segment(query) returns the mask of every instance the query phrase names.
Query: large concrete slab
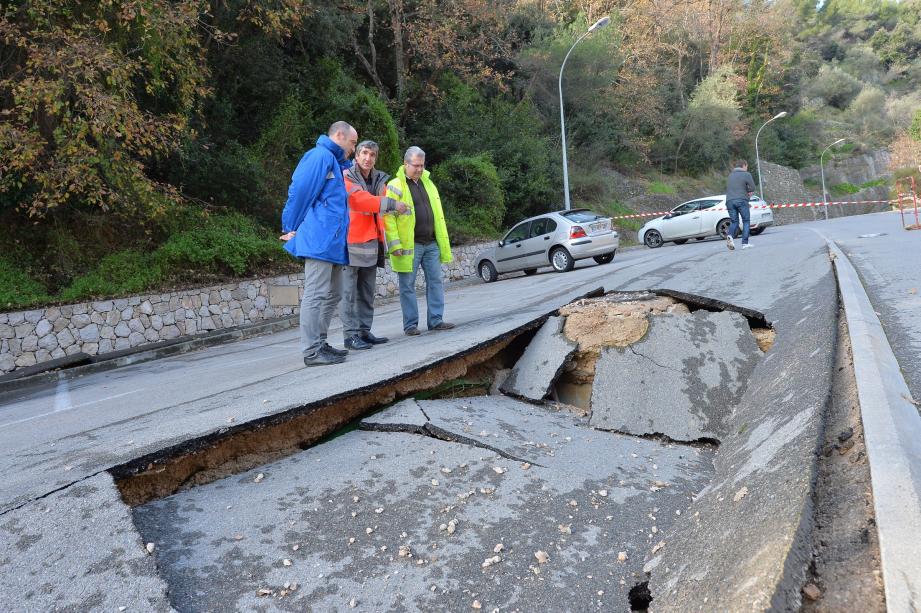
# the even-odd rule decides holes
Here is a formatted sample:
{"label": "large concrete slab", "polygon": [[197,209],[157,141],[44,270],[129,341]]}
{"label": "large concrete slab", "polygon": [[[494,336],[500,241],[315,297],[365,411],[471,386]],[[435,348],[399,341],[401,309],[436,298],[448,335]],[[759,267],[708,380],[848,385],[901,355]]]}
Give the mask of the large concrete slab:
{"label": "large concrete slab", "polygon": [[770,311],[778,334],[772,348],[754,370],[748,387],[726,425],[730,436],[725,436],[715,459],[716,472],[713,482],[699,494],[690,512],[679,519],[666,536],[667,546],[651,555],[647,568],[651,571],[650,586],[653,598],[649,611],[700,612],[785,611],[798,610],[811,554],[812,498],[823,408],[829,396],[836,332],[837,293],[826,250],[817,247],[806,252],[795,250],[800,259],[796,284],[804,290],[789,293]]}
{"label": "large concrete slab", "polygon": [[686,315],[663,315],[650,317],[649,330],[643,339],[625,348],[604,348],[598,361],[592,394],[592,410],[591,423],[594,427],[639,435],[662,434],[674,440],[693,441],[703,439],[720,440],[728,435],[727,421],[741,398],[753,370],[761,355],[745,317],[737,313],[697,311]]}
{"label": "large concrete slab", "polygon": [[428,420],[417,401],[409,397],[362,420],[360,426],[369,429],[384,431],[423,432]]}
{"label": "large concrete slab", "polygon": [[[484,398],[419,403],[434,422],[458,435],[485,441],[509,453],[532,447],[544,465],[524,464],[480,447],[410,433],[354,431],[287,459],[137,508],[134,517],[145,538],[157,543],[156,555],[176,607],[184,611],[335,611],[344,610],[381,611],[469,610],[476,600],[484,610],[629,610],[628,591],[642,580],[643,553],[659,541],[661,532],[690,505],[690,496],[710,478],[709,452],[594,431],[573,415],[549,412],[509,399]],[[520,420],[512,418],[515,408],[524,411]],[[546,552],[547,560],[541,563],[535,553]]]}
{"label": "large concrete slab", "polygon": [[554,383],[561,374],[572,353],[576,350],[577,345],[565,337],[562,332],[566,318],[555,316],[549,318],[536,334],[500,388],[501,392],[517,397],[539,402],[548,396]]}
{"label": "large concrete slab", "polygon": [[166,585],[158,576],[154,562],[134,526],[129,508],[123,503],[110,476],[101,474],[3,515],[0,522],[0,610],[9,612],[46,611],[170,611]]}

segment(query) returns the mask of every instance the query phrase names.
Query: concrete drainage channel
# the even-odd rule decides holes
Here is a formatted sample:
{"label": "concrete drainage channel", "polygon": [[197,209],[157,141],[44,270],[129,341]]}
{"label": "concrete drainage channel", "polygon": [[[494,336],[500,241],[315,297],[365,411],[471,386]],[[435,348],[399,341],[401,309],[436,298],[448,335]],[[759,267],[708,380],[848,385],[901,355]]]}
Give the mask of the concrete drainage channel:
{"label": "concrete drainage channel", "polygon": [[[699,497],[735,481],[739,467],[716,462],[718,445],[743,445],[772,415],[751,416],[752,389],[775,335],[761,313],[692,295],[661,291],[614,293],[579,300],[548,316],[478,347],[372,389],[357,390],[261,423],[232,426],[215,436],[137,460],[111,471],[145,542],[153,543],[158,572],[166,580],[171,605],[179,610],[394,610],[551,610],[681,611],[693,600],[680,587],[694,578],[693,556],[708,554],[681,537],[701,530]],[[750,521],[741,510],[750,491],[742,484],[734,490],[723,526]],[[700,610],[732,610],[701,597]]]}

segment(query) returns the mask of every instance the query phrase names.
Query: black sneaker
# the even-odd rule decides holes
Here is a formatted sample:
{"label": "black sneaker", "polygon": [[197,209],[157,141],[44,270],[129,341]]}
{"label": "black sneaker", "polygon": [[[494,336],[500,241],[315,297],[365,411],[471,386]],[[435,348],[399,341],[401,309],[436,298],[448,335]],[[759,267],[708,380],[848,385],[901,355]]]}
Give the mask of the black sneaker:
{"label": "black sneaker", "polygon": [[347,349],[354,350],[366,350],[372,348],[373,344],[356,335],[357,336],[352,336],[345,339],[344,344]]}
{"label": "black sneaker", "polygon": [[341,355],[335,355],[321,348],[317,353],[312,356],[304,356],[304,364],[306,367],[330,365],[339,364],[345,361],[345,356]]}
{"label": "black sneaker", "polygon": [[343,357],[348,355],[348,349],[338,349],[331,346],[327,343],[324,343],[321,347],[321,351],[325,351],[334,355],[339,356],[343,356]]}
{"label": "black sneaker", "polygon": [[360,336],[363,340],[374,345],[386,343],[390,340],[385,337],[378,337],[369,332],[365,332]]}

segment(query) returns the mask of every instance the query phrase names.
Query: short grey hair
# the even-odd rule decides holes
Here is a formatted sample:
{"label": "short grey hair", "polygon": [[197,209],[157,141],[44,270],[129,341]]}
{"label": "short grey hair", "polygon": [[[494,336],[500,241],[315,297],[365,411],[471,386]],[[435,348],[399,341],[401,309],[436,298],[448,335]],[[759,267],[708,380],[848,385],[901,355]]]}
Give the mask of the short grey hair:
{"label": "short grey hair", "polygon": [[416,146],[410,146],[406,151],[403,158],[404,162],[409,162],[413,158],[420,156],[424,159],[426,155],[424,151],[420,147]]}
{"label": "short grey hair", "polygon": [[354,129],[348,122],[344,121],[335,121],[330,127],[327,135],[331,137],[340,132],[342,132],[346,134],[350,134]]}
{"label": "short grey hair", "polygon": [[379,150],[379,145],[375,141],[371,140],[366,140],[359,143],[356,148],[356,156],[364,149],[368,149],[373,151],[378,154]]}

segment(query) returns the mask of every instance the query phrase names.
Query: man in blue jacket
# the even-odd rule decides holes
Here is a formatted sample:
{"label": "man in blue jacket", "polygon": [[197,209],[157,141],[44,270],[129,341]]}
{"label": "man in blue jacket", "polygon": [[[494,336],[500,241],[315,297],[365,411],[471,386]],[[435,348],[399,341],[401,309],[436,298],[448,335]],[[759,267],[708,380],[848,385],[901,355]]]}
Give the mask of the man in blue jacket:
{"label": "man in blue jacket", "polygon": [[331,319],[340,300],[342,289],[342,268],[348,264],[347,241],[349,221],[348,198],[342,173],[351,167],[350,157],[354,151],[358,138],[357,132],[348,122],[338,121],[330,127],[327,135],[319,137],[315,147],[304,154],[293,174],[286,204],[282,213],[282,240],[286,240],[285,249],[293,255],[305,261],[304,291],[300,311],[300,324],[303,356],[306,367],[342,363],[348,351],[331,347],[326,340]]}

